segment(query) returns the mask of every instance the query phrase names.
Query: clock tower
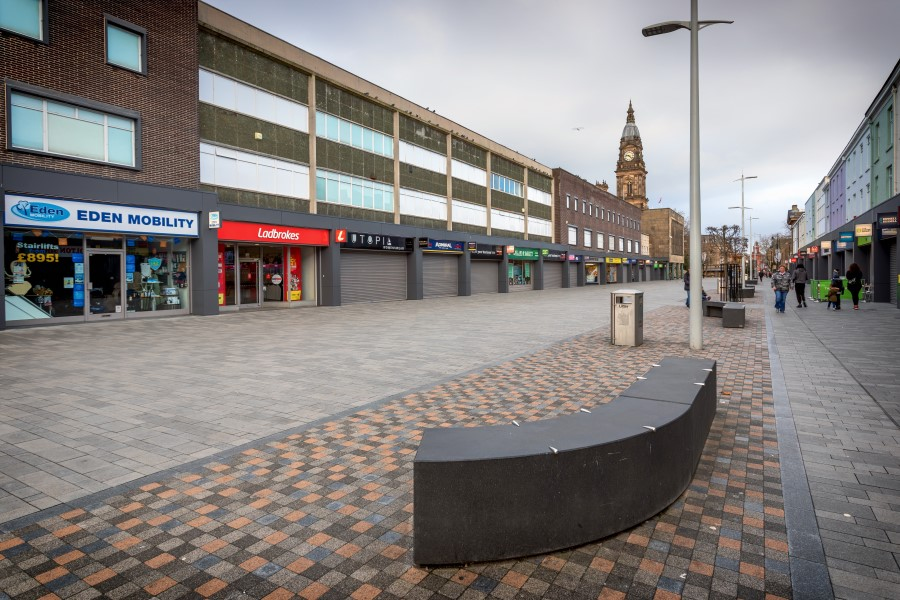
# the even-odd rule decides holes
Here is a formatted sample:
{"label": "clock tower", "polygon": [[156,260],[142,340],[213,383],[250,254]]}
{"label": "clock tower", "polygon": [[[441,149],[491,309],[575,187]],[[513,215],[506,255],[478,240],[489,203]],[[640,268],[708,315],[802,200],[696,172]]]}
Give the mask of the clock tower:
{"label": "clock tower", "polygon": [[617,196],[631,204],[645,210],[649,207],[646,195],[646,179],[647,173],[644,161],[641,137],[634,118],[634,111],[629,100],[626,123],[620,141],[619,154],[615,173],[616,177],[616,188]]}

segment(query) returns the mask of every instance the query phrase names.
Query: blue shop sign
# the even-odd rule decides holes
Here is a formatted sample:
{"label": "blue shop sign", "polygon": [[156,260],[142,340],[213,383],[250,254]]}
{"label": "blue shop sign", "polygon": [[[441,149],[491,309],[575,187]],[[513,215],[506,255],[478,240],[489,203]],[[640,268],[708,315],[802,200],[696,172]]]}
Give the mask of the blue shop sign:
{"label": "blue shop sign", "polygon": [[429,239],[420,239],[419,244],[423,251],[449,253],[462,253],[465,247],[463,241],[441,240]]}
{"label": "blue shop sign", "polygon": [[5,224],[9,225],[55,229],[102,231],[108,232],[171,235],[190,237],[199,237],[197,213],[128,206],[6,194],[5,199]]}
{"label": "blue shop sign", "polygon": [[854,232],[839,232],[839,241],[841,242],[854,243]]}

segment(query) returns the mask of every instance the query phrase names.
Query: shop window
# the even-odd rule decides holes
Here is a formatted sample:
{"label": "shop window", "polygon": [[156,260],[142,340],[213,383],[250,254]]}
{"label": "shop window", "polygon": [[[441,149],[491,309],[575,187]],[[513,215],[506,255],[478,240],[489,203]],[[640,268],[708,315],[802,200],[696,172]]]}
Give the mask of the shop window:
{"label": "shop window", "polygon": [[40,41],[46,42],[48,36],[47,17],[47,0],[0,0],[0,30],[5,31]]}
{"label": "shop window", "polygon": [[67,95],[55,94],[47,98],[21,91],[16,86],[8,86],[10,102],[10,148],[49,154],[128,167],[140,167],[140,152],[136,142],[140,137],[140,123],[136,114],[129,111],[111,112],[112,107],[87,101],[83,105],[62,101],[54,97],[69,99]]}
{"label": "shop window", "polygon": [[6,317],[8,321],[52,318],[57,317],[84,316],[84,243],[83,234],[74,232],[32,230],[23,231],[7,229],[4,234],[4,250],[9,269],[3,268],[6,275]]}
{"label": "shop window", "polygon": [[189,293],[188,240],[184,238],[168,238],[152,236],[140,236],[126,238],[126,266],[125,270],[126,308],[127,312],[169,311],[189,308]]}
{"label": "shop window", "polygon": [[110,16],[106,14],[106,61],[110,64],[143,74],[147,73],[146,60],[146,30],[142,28]]}

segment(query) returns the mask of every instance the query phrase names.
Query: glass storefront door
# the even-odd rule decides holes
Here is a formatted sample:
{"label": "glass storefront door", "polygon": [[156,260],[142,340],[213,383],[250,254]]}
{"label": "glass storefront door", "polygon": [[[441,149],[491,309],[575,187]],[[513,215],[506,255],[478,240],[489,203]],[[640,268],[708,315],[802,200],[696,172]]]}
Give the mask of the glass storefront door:
{"label": "glass storefront door", "polygon": [[258,306],[260,303],[260,287],[259,268],[260,264],[258,259],[247,259],[241,258],[239,261],[239,272],[240,282],[239,286],[240,300],[240,305],[253,305]]}
{"label": "glass storefront door", "polygon": [[97,320],[105,318],[122,318],[124,314],[123,305],[122,275],[123,265],[123,251],[89,250],[87,254],[88,261],[86,278],[87,284],[86,288],[87,294],[85,305],[89,320]]}

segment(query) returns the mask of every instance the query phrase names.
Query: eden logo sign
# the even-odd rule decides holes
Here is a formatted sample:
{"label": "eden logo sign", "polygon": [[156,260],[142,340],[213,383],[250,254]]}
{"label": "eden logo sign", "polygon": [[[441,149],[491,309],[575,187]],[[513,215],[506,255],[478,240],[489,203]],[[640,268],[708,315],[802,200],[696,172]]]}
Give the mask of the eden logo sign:
{"label": "eden logo sign", "polygon": [[11,212],[15,215],[22,218],[37,222],[52,222],[64,220],[70,216],[70,212],[64,208],[50,203],[21,200],[11,208]]}

